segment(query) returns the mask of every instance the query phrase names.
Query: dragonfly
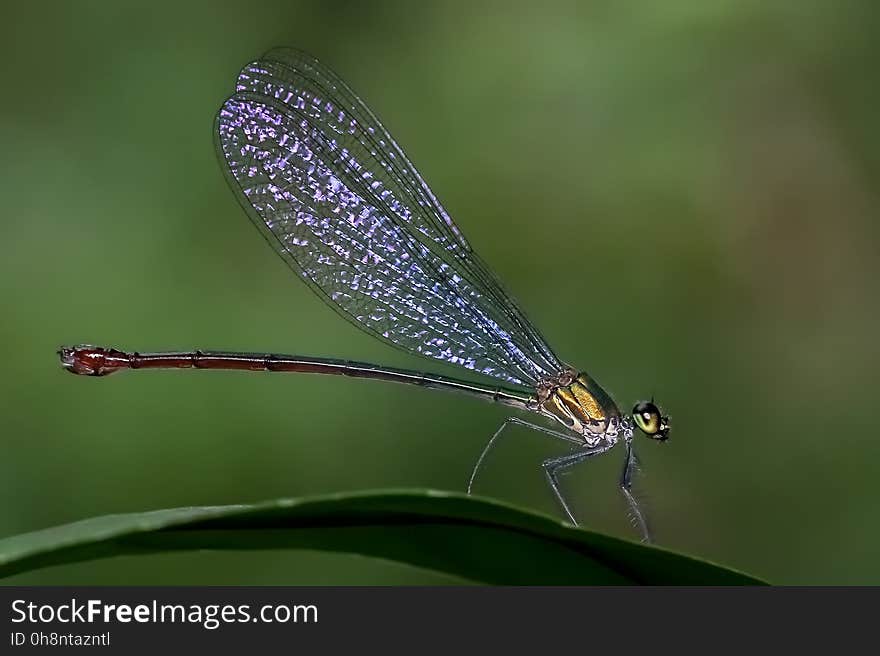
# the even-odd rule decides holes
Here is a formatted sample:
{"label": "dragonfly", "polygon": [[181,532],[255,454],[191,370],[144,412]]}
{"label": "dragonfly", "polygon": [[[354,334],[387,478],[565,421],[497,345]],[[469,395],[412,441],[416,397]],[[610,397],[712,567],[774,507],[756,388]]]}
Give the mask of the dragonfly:
{"label": "dragonfly", "polygon": [[522,414],[509,416],[487,442],[471,472],[466,491],[471,494],[479,469],[506,429],[518,425],[566,443],[569,452],[540,463],[547,482],[565,517],[574,525],[579,524],[560,486],[560,474],[623,443],[626,451],[619,486],[642,542],[652,540],[647,518],[632,487],[638,464],[633,444],[635,430],[660,443],[669,439],[670,421],[653,401],[638,401],[627,415],[591,375],[560,360],[487,264],[478,255],[390,133],[357,94],[335,72],[305,52],[279,47],[243,67],[237,78],[234,93],[224,101],[215,118],[215,147],[225,176],[238,201],[269,244],[291,268],[328,306],[361,330],[402,351],[460,367],[482,382],[355,361],[290,355],[199,350],[180,352],[139,352],[87,345],[60,348],[62,367],[76,375],[103,376],[125,369],[211,369],[328,374],[388,381],[457,392],[515,409]]}

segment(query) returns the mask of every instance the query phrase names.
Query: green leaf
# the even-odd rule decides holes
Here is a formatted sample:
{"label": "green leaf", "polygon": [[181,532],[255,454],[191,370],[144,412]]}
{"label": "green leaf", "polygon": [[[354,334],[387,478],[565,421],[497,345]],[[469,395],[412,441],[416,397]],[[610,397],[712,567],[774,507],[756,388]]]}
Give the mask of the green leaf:
{"label": "green leaf", "polygon": [[180,508],[98,517],[0,540],[0,578],[43,567],[114,556],[200,549],[227,550],[305,549],[364,555],[396,561],[484,583],[530,585],[610,585],[614,584],[717,585],[752,585],[764,583],[748,575],[687,556],[569,526],[554,519],[489,500],[452,493],[428,491],[384,491],[297,499],[281,499],[250,505]]}

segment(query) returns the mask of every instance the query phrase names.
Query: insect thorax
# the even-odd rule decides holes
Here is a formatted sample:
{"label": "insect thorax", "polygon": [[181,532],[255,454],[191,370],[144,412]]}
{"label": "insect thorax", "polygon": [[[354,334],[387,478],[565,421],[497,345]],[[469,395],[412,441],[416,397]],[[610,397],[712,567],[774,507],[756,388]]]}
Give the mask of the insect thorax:
{"label": "insect thorax", "polygon": [[602,442],[616,442],[621,425],[620,413],[615,403],[601,387],[585,373],[578,373],[574,369],[568,368],[558,374],[543,380],[536,386],[536,411],[559,422],[569,430],[582,436],[589,446],[595,446]]}

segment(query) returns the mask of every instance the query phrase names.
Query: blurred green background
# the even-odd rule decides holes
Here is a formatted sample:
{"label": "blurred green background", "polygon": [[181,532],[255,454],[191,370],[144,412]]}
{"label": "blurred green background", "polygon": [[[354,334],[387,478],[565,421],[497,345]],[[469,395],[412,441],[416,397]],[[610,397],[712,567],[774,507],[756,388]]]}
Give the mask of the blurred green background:
{"label": "blurred green background", "polygon": [[[207,372],[147,372],[102,379],[79,379],[61,372],[54,353],[60,344],[90,342],[140,350],[215,348],[336,356],[444,371],[443,367],[397,352],[358,332],[322,304],[269,250],[227,189],[212,147],[212,118],[242,65],[276,44],[308,50],[340,72],[382,118],[466,233],[565,360],[588,369],[624,407],[653,393],[673,417],[673,435],[664,447],[641,439],[642,485],[660,544],[744,569],[778,583],[880,583],[880,465],[876,399],[880,328],[878,230],[880,17],[873,2],[768,2],[689,0],[676,2],[494,3],[331,2],[19,3],[5,7],[0,43],[2,73],[0,273],[0,427],[0,536],[102,514],[401,485],[463,490],[473,461],[507,412],[463,397],[358,380]],[[274,552],[133,557],[53,568],[8,579],[6,583],[400,584],[456,581],[399,565],[337,555]],[[479,492],[541,510],[556,512],[537,463],[559,448],[536,434],[516,428],[489,461]],[[567,476],[565,485],[588,527],[633,538],[615,484],[623,453],[616,452]]]}

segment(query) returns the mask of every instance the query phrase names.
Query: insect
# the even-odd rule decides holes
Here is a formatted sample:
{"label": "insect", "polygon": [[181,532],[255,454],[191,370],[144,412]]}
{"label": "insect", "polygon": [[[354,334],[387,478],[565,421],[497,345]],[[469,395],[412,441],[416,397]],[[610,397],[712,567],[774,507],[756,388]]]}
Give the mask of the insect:
{"label": "insect", "polygon": [[472,247],[405,154],[369,108],[334,72],[304,52],[277,48],[240,70],[234,93],[221,106],[215,120],[215,145],[225,174],[242,207],[275,251],[329,306],[354,325],[381,340],[410,353],[456,365],[482,377],[484,383],[359,362],[312,357],[212,351],[141,353],[84,345],[60,349],[61,364],[72,373],[100,377],[123,369],[189,368],[333,374],[390,381],[459,392],[524,411],[548,426],[511,415],[491,437],[474,466],[468,485],[468,494],[488,452],[509,425],[521,425],[565,442],[571,452],[541,463],[551,490],[570,522],[578,524],[559,484],[559,473],[608,451],[622,440],[626,454],[619,484],[642,540],[651,541],[647,520],[631,488],[637,462],[633,446],[634,430],[662,443],[669,437],[669,420],[652,401],[641,401],[626,415],[590,375],[559,360],[549,345]]}

